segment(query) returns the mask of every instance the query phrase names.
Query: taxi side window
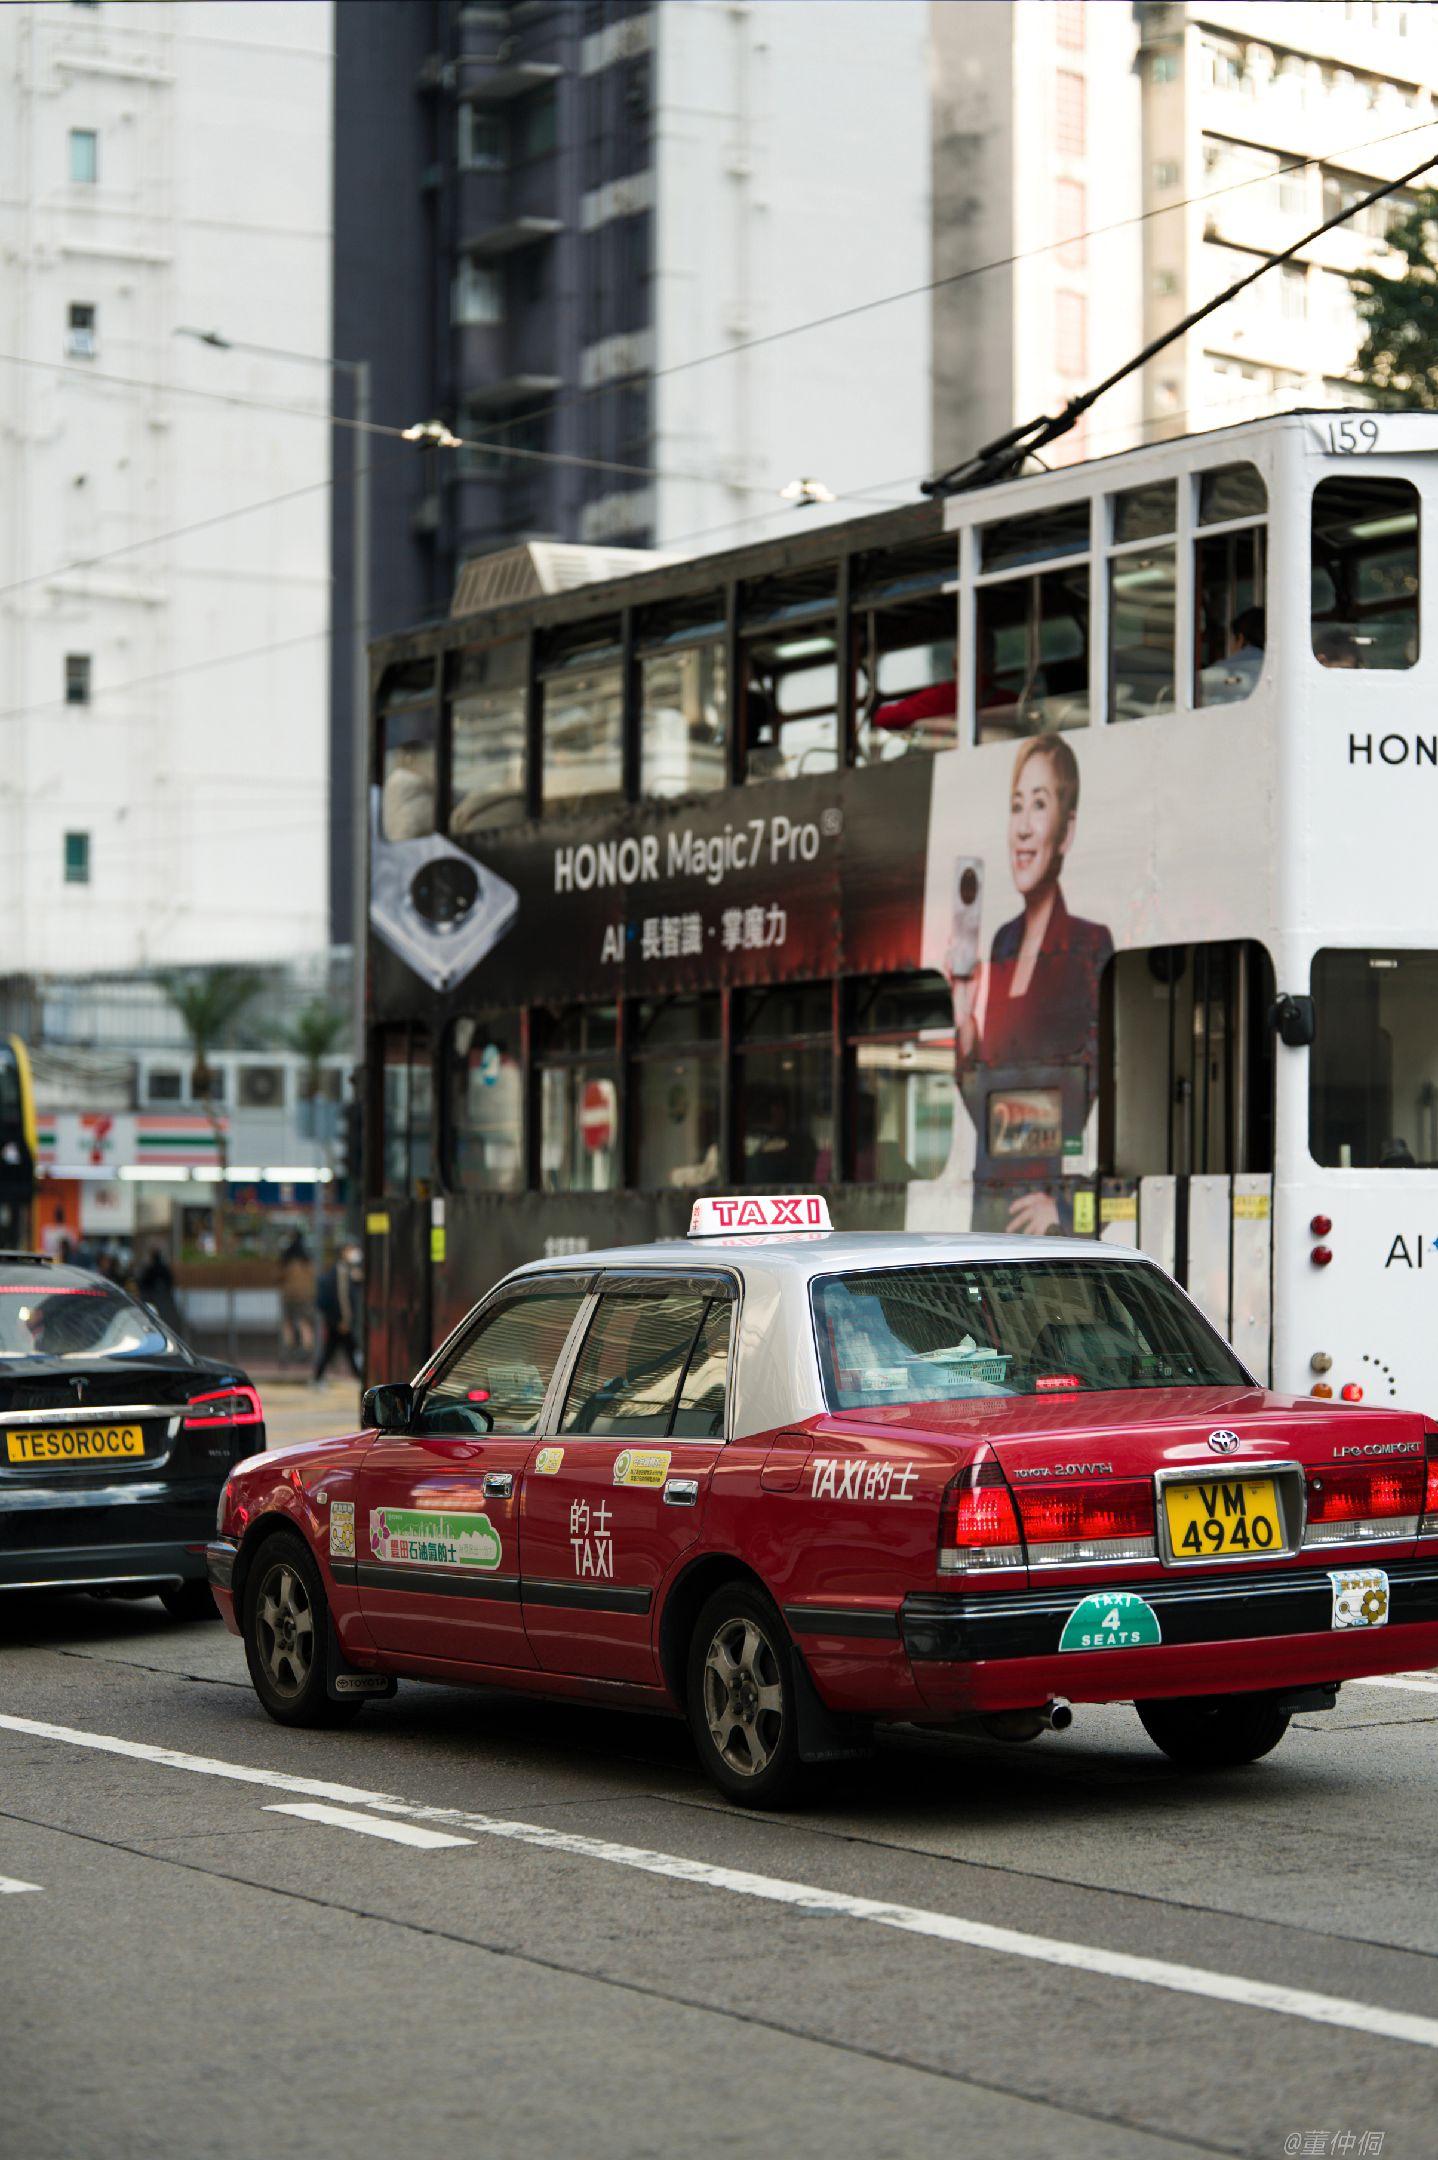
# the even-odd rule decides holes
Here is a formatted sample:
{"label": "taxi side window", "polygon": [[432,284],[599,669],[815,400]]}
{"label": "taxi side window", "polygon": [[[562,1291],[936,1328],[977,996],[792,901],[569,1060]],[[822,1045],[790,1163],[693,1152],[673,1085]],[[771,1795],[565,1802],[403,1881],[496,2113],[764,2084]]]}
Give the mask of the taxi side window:
{"label": "taxi side window", "polygon": [[601,1297],[574,1372],[562,1422],[563,1432],[578,1436],[667,1436],[691,1361],[703,1329],[710,1301],[704,1290],[676,1287],[615,1290]]}
{"label": "taxi side window", "polygon": [[546,1392],[579,1308],[582,1293],[578,1289],[522,1295],[485,1314],[426,1391],[412,1430],[420,1434],[526,1436],[536,1432]]}
{"label": "taxi side window", "polygon": [[732,1304],[728,1297],[716,1297],[710,1301],[683,1380],[671,1430],[675,1438],[723,1438],[725,1430],[725,1409],[730,1345]]}

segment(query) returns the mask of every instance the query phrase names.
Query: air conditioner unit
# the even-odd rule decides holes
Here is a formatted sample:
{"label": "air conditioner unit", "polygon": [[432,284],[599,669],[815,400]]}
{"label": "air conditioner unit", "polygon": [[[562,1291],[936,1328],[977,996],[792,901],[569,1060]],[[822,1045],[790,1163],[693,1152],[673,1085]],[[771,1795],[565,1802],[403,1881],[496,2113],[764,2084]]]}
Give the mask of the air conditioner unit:
{"label": "air conditioner unit", "polygon": [[252,1109],[280,1108],[284,1104],[284,1070],[282,1066],[263,1064],[247,1064],[240,1067],[239,1082],[239,1101],[241,1107]]}
{"label": "air conditioner unit", "polygon": [[65,349],[67,356],[90,359],[96,356],[96,339],[93,330],[75,328],[67,331],[65,339]]}

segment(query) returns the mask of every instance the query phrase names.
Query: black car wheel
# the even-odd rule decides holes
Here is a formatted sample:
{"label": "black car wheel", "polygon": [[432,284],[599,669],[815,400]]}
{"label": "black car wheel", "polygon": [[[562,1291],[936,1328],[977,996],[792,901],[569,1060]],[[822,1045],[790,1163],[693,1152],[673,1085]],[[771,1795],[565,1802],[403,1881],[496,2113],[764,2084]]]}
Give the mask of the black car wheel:
{"label": "black car wheel", "polygon": [[250,1676],[263,1708],[280,1724],[324,1727],[349,1721],[362,1705],[358,1698],[335,1702],[327,1692],[326,1671],[328,1608],[317,1564],[299,1536],[282,1530],[266,1537],[249,1568],[244,1597],[243,1639]]}
{"label": "black car wheel", "polygon": [[218,1620],[219,1613],[207,1581],[190,1580],[166,1586],[158,1592],[160,1601],[168,1615],[175,1620],[193,1622]]}
{"label": "black car wheel", "polygon": [[1136,1703],[1135,1708],[1150,1740],[1176,1763],[1186,1768],[1213,1769],[1233,1767],[1253,1762],[1274,1749],[1287,1732],[1291,1715],[1270,1695],[1180,1699]]}
{"label": "black car wheel", "polygon": [[696,1747],[707,1774],[725,1796],[743,1805],[773,1807],[795,1796],[803,1772],[798,1752],[794,1654],[780,1615],[770,1600],[754,1586],[736,1581],[717,1590],[700,1611],[690,1644],[687,1678],[687,1707]]}

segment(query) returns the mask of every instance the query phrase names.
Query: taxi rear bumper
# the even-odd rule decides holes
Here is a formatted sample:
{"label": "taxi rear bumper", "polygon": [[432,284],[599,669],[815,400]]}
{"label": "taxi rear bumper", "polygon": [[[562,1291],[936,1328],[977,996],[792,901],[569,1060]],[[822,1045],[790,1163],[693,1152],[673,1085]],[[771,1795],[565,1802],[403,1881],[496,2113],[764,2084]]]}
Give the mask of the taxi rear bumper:
{"label": "taxi rear bumper", "polygon": [[1438,1558],[1388,1562],[1389,1612],[1386,1625],[1334,1629],[1332,1583],[1327,1569],[1301,1568],[1277,1576],[1246,1572],[1223,1578],[1126,1582],[1122,1588],[1141,1597],[1156,1617],[1161,1638],[1155,1646],[1061,1651],[1064,1626],[1083,1598],[1104,1585],[1018,1591],[913,1594],[902,1605],[899,1629],[918,1691],[931,1709],[957,1712],[1027,1706],[1059,1695],[1073,1701],[1118,1701],[1306,1686],[1423,1666],[1438,1658],[1438,1564]]}

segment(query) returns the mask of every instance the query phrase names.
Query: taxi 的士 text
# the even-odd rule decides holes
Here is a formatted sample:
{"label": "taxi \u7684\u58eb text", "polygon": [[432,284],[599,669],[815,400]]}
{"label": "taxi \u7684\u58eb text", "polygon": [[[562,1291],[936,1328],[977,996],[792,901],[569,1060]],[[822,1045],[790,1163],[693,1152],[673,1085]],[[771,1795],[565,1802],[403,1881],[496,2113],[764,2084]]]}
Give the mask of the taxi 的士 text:
{"label": "taxi \u7684\u58eb text", "polygon": [[983,1729],[1016,1740],[1070,1723],[1074,1703],[1132,1701],[1154,1741],[1176,1761],[1207,1767],[1254,1760],[1278,1743],[1295,1709],[1329,1706],[1344,1679],[1424,1665],[1438,1655],[1438,1434],[1419,1415],[1280,1396],[1261,1388],[1170,1277],[1140,1253],[1056,1238],[834,1235],[822,1200],[785,1197],[697,1201],[691,1239],[527,1265],[486,1296],[411,1382],[369,1391],[363,1431],[253,1458],[229,1476],[209,1557],[211,1581],[267,1710],[284,1723],[342,1719],[404,1677],[494,1685],[683,1714],[711,1778],[736,1800],[770,1805],[792,1789],[806,1764],[859,1750],[885,1721]]}

